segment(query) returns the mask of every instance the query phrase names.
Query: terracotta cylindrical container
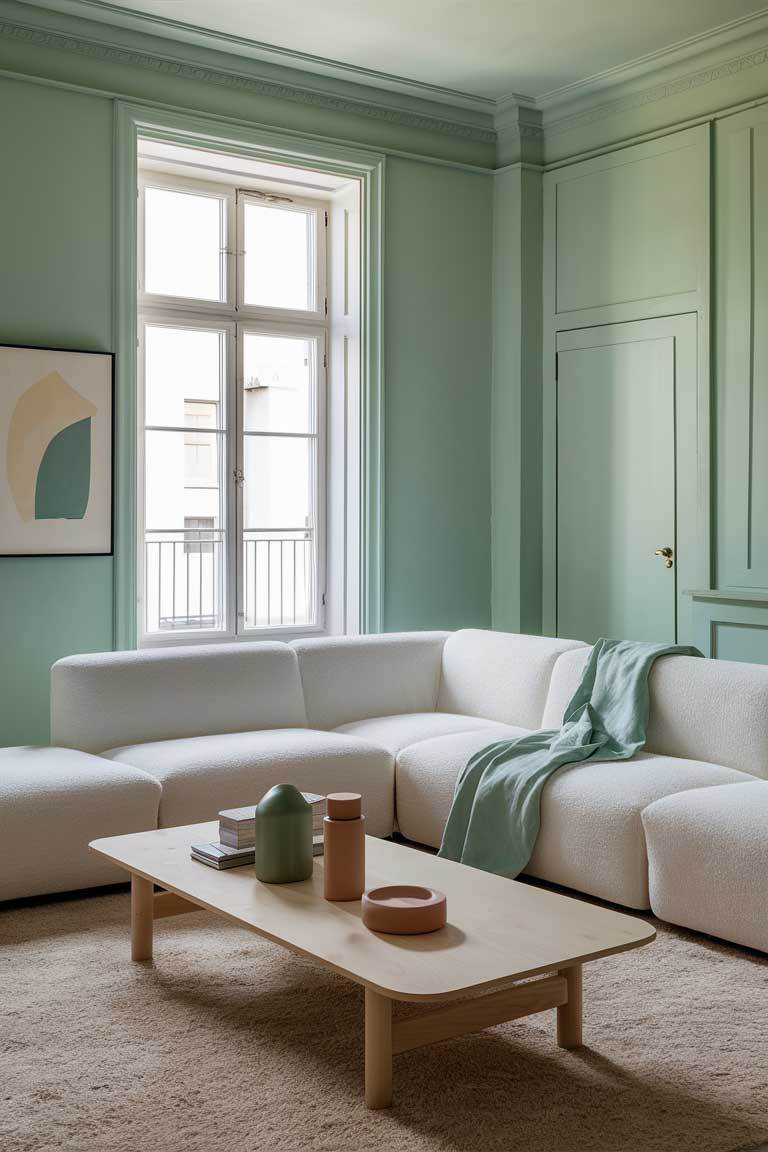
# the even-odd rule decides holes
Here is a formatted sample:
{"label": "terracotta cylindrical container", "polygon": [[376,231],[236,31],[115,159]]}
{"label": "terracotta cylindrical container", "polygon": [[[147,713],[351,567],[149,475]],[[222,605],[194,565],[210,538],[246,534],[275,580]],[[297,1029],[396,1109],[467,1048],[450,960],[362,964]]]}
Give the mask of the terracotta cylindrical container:
{"label": "terracotta cylindrical container", "polygon": [[351,901],[361,899],[365,886],[365,820],[361,812],[361,795],[354,793],[336,793],[327,795],[327,814],[324,819],[324,898],[331,901]]}
{"label": "terracotta cylindrical container", "polygon": [[436,890],[420,886],[394,885],[371,889],[365,892],[362,899],[362,916],[364,925],[373,931],[391,934],[426,934],[443,928],[447,921],[447,902],[444,894]]}
{"label": "terracotta cylindrical container", "polygon": [[308,879],[313,874],[313,860],[312,807],[292,784],[279,784],[270,789],[256,806],[255,819],[255,869],[257,880],[268,883],[291,883]]}

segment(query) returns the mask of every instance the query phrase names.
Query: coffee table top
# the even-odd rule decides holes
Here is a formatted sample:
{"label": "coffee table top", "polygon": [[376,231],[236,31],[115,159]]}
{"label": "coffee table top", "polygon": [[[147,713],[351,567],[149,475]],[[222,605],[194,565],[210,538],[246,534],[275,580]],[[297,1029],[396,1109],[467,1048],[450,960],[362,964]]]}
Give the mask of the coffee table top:
{"label": "coffee table top", "polygon": [[655,939],[655,930],[639,919],[543,889],[490,874],[392,842],[366,837],[366,887],[405,883],[434,887],[447,894],[447,927],[427,935],[399,936],[374,934],[362,925],[360,902],[329,903],[323,899],[323,857],[315,857],[313,878],[296,884],[271,885],[258,882],[250,865],[218,871],[191,859],[190,845],[217,841],[219,825],[215,822],[98,839],[90,846],[97,854],[305,957],[315,959],[352,980],[395,999],[419,1001],[454,999],[465,993],[491,989],[519,979],[638,947]]}

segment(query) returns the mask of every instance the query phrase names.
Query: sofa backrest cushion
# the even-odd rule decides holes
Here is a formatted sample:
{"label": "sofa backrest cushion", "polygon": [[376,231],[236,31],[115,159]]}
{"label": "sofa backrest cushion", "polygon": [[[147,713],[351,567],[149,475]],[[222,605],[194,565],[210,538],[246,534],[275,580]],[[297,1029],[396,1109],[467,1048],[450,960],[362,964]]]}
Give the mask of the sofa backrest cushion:
{"label": "sofa backrest cushion", "polygon": [[[649,752],[718,764],[768,779],[768,666],[683,656],[660,657],[653,666],[650,677],[650,708],[646,748]],[[544,727],[554,728],[560,725],[564,711],[578,685],[589,649],[562,655],[555,666],[544,716]]]}
{"label": "sofa backrest cushion", "polygon": [[561,726],[566,708],[580,682],[586,661],[592,649],[590,645],[565,653],[558,657],[553,670],[542,718],[542,728],[547,729],[555,729]]}
{"label": "sofa backrest cushion", "polygon": [[442,649],[448,634],[444,632],[415,632],[302,640],[294,641],[292,645],[298,656],[309,727],[329,730],[346,723],[373,717],[435,710],[440,676]]}
{"label": "sofa backrest cushion", "polygon": [[252,643],[209,645],[71,656],[57,662],[51,670],[51,743],[98,753],[122,745],[194,736],[272,728],[307,726],[296,652],[286,643]]}
{"label": "sofa backrest cushion", "polygon": [[451,634],[443,649],[442,672],[438,704],[438,711],[471,715],[531,729],[539,729],[554,665],[561,653],[584,647],[580,641],[575,641],[492,631],[468,629]]}

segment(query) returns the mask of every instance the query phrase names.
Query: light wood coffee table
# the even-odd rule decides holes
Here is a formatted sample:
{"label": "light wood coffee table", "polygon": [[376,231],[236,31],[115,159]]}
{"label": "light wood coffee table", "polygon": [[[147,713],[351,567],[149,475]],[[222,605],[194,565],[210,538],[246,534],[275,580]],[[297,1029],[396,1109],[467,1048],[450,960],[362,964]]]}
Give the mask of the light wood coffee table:
{"label": "light wood coffee table", "polygon": [[[641,920],[522,883],[515,882],[390,842],[367,837],[366,883],[370,887],[388,883],[415,883],[440,889],[447,894],[448,925],[434,934],[408,937],[371,934],[362,924],[360,902],[330,903],[323,899],[323,857],[316,857],[313,878],[296,884],[269,885],[258,882],[249,866],[219,872],[189,858],[190,844],[214,841],[219,833],[216,822],[99,839],[90,848],[131,873],[132,960],[145,962],[152,958],[154,919],[206,908],[300,955],[314,959],[365,988],[365,1100],[370,1109],[392,1104],[392,1055],[550,1009],[557,1009],[557,1043],[567,1049],[582,1044],[582,964],[651,942],[656,932]],[[392,1021],[392,1000],[439,1003],[417,1015]],[[541,978],[511,987],[512,982],[531,977]]]}

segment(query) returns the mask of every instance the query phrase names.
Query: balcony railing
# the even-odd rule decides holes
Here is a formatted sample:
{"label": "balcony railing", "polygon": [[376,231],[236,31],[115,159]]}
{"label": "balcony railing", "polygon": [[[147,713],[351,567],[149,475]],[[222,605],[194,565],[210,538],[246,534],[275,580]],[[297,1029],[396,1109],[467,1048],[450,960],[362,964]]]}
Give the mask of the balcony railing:
{"label": "balcony railing", "polygon": [[[226,543],[223,529],[185,529],[153,531],[146,534],[144,575],[145,627],[148,634],[190,630],[223,630],[226,625]],[[245,531],[242,544],[242,622],[247,629],[314,624],[316,616],[315,542],[312,531],[304,528],[266,531]]]}
{"label": "balcony railing", "polygon": [[245,531],[243,542],[243,604],[246,628],[286,625],[309,625],[315,622],[315,551],[312,531],[304,529],[288,530]]}
{"label": "balcony railing", "polygon": [[179,630],[222,629],[224,615],[223,562],[224,530],[210,529],[175,529],[147,533],[145,548],[145,598],[146,632],[152,633]]}

